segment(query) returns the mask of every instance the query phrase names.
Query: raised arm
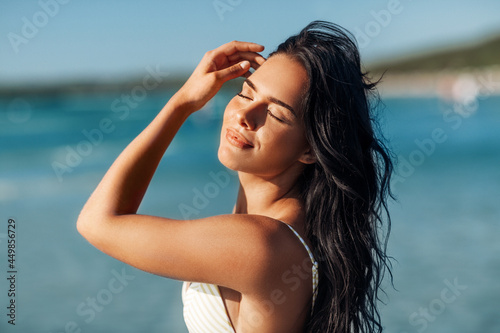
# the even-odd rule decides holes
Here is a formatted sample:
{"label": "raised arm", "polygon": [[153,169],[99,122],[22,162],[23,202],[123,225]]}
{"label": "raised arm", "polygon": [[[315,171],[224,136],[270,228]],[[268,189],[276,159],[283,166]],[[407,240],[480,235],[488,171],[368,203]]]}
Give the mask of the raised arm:
{"label": "raised arm", "polygon": [[263,51],[263,47],[258,44],[234,41],[206,53],[202,60],[186,83],[170,100],[151,123],[121,154],[113,164],[86,204],[78,221],[78,228],[84,230],[91,222],[85,217],[96,214],[109,216],[136,213],[153,175],[163,155],[180,127],[190,114],[200,109],[217,93],[224,82],[243,75],[249,71],[251,65],[254,69],[266,60],[255,52]]}
{"label": "raised arm", "polygon": [[[156,274],[183,280],[195,280],[230,285],[235,281],[243,282],[256,267],[266,267],[257,260],[266,260],[265,254],[256,255],[255,265],[237,260],[239,250],[241,255],[248,255],[253,250],[258,250],[260,241],[264,250],[270,240],[265,234],[259,233],[259,223],[269,223],[264,218],[233,215],[221,216],[199,220],[181,221],[151,216],[135,215],[156,169],[163,155],[179,128],[189,115],[203,107],[217,92],[225,81],[244,75],[248,75],[250,67],[256,68],[266,60],[257,53],[264,49],[258,44],[234,41],[207,53],[183,87],[176,93],[143,132],[129,144],[112,165],[83,208],[77,222],[78,231],[91,243],[105,253],[131,265]],[[237,268],[239,273],[231,275],[224,273],[227,266]]]}

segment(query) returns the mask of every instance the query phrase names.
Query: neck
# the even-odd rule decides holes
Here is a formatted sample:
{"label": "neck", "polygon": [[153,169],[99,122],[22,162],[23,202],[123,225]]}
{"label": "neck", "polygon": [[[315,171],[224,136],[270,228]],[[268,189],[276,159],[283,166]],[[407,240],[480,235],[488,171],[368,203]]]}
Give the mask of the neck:
{"label": "neck", "polygon": [[302,204],[300,198],[300,191],[298,187],[298,179],[303,169],[302,165],[295,168],[291,168],[282,173],[272,177],[265,177],[247,173],[239,172],[240,186],[234,212],[238,214],[253,214],[267,216],[275,219],[280,220],[300,229],[304,214]]}

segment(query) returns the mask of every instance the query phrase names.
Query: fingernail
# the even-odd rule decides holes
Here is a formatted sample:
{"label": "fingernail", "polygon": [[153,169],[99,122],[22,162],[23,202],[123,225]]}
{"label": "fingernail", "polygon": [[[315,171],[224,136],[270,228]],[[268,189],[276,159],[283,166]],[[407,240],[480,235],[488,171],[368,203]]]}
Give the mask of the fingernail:
{"label": "fingernail", "polygon": [[240,63],[240,66],[244,69],[250,66],[250,62],[248,61],[244,61]]}

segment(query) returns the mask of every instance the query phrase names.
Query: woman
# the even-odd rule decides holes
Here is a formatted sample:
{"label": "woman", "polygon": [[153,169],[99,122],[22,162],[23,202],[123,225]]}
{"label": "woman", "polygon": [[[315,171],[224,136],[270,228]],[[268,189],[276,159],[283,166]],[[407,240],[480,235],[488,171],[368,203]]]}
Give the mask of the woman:
{"label": "woman", "polygon": [[[379,233],[382,211],[387,211],[386,198],[392,165],[387,153],[373,132],[368,97],[374,87],[361,71],[357,47],[345,30],[331,23],[315,21],[286,41],[266,60],[259,53],[265,48],[257,44],[233,41],[207,53],[183,87],[174,95],[151,123],[117,158],[82,210],[77,224],[79,232],[100,250],[128,264],[155,274],[184,281],[183,294],[185,320],[190,332],[367,332],[382,331],[376,306],[378,289],[387,261]],[[238,172],[240,186],[233,214],[184,221],[135,214],[159,162],[177,131],[188,116],[200,109],[216,94],[224,82],[241,76],[246,77],[241,90],[227,105],[224,116],[218,157],[225,166]]]}

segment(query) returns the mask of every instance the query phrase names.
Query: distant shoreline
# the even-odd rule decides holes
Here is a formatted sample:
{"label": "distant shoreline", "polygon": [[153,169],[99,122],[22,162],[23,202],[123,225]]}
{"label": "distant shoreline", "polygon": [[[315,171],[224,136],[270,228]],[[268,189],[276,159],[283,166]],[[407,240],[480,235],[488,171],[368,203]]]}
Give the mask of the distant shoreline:
{"label": "distant shoreline", "polygon": [[[409,97],[435,97],[453,100],[462,99],[467,96],[496,95],[500,95],[500,66],[493,66],[485,68],[463,69],[435,71],[394,72],[389,70],[384,74],[378,88],[381,96],[386,97],[402,98]],[[372,74],[373,80],[382,77],[380,73]]]}
{"label": "distant shoreline", "polygon": [[[441,71],[407,71],[401,72],[389,70],[383,74],[375,72],[369,74],[374,81],[382,77],[378,87],[381,96],[385,98],[425,98],[434,97],[453,100],[463,99],[465,95],[500,95],[500,66],[492,66],[483,68],[445,69]],[[95,82],[79,82],[24,86],[0,86],[0,97],[5,99],[32,96],[40,96],[96,94],[117,94],[128,91],[141,84],[140,80],[132,79],[128,81],[99,83]],[[183,75],[164,80],[155,90],[156,94],[165,91],[177,91],[187,79]],[[242,82],[233,80],[225,84],[225,89],[239,89]]]}
{"label": "distant shoreline", "polygon": [[[84,82],[61,82],[49,84],[15,85],[12,86],[0,85],[0,98],[15,98],[29,96],[46,96],[69,95],[74,94],[78,95],[85,94],[104,94],[108,93],[113,94],[117,94],[129,92],[135,88],[144,86],[143,79],[132,78],[129,80],[124,80],[113,82],[94,82],[90,81]],[[164,79],[154,87],[153,92],[158,93],[165,91],[171,92],[176,91],[185,83],[189,76],[180,76],[170,77]],[[241,82],[237,80],[233,80],[225,84],[224,88],[233,89],[241,86]]]}

